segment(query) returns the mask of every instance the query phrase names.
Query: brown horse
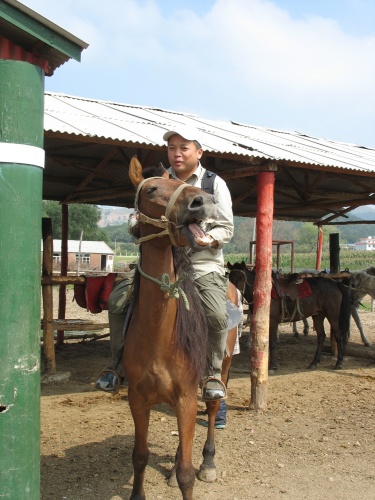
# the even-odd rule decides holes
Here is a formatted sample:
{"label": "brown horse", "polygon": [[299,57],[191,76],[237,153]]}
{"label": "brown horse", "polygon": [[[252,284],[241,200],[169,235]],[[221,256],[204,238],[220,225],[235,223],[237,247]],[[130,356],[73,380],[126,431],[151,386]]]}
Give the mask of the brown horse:
{"label": "brown horse", "polygon": [[[318,345],[313,361],[309,364],[309,369],[316,369],[321,359],[321,355],[325,338],[324,319],[326,318],[330,324],[332,333],[337,343],[337,360],[335,368],[339,370],[342,366],[349,328],[350,312],[350,299],[347,287],[339,282],[320,277],[306,278],[311,290],[311,295],[299,299],[299,303],[296,308],[296,301],[287,297],[284,302],[279,298],[271,298],[270,310],[269,345],[270,352],[269,361],[269,367],[270,371],[277,369],[276,356],[277,332],[278,325],[282,322],[290,322],[292,317],[297,320],[311,316],[317,335]],[[255,278],[255,270],[249,270],[244,262],[231,265],[229,262],[227,266],[230,271],[229,278],[243,293],[251,308],[253,297]]]}
{"label": "brown horse", "polygon": [[[160,403],[168,403],[177,417],[179,440],[174,470],[183,499],[189,500],[193,498],[193,488],[195,477],[195,470],[192,464],[192,448],[197,412],[197,388],[207,364],[207,335],[205,317],[189,269],[185,270],[187,261],[184,253],[173,247],[187,247],[199,249],[189,228],[203,221],[217,216],[213,197],[201,190],[178,181],[155,177],[144,179],[140,163],[134,157],[130,164],[129,175],[137,190],[135,206],[138,213],[141,255],[134,292],[132,317],[125,339],[123,363],[129,386],[129,402],[135,426],[135,439],[132,457],[134,472],[134,480],[131,499],[145,499],[144,476],[149,454],[147,437],[151,407]],[[209,416],[208,436],[203,451],[203,460],[198,477],[204,480],[211,480],[216,477],[213,459],[214,448],[213,439],[216,412],[219,406],[219,401],[207,403]]]}

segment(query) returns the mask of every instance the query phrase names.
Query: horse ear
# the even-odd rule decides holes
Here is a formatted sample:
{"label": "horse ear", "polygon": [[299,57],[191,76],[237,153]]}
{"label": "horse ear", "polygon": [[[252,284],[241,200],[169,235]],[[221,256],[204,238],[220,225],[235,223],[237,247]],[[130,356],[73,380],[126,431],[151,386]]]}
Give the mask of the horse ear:
{"label": "horse ear", "polygon": [[234,269],[233,268],[232,264],[229,262],[227,262],[227,268],[230,270]]}
{"label": "horse ear", "polygon": [[132,182],[135,187],[137,187],[143,179],[142,166],[136,156],[133,156],[131,159],[129,169],[129,175]]}
{"label": "horse ear", "polygon": [[169,179],[169,175],[167,170],[165,168],[162,162],[159,162],[159,167],[162,171],[161,177],[166,178],[164,179]]}

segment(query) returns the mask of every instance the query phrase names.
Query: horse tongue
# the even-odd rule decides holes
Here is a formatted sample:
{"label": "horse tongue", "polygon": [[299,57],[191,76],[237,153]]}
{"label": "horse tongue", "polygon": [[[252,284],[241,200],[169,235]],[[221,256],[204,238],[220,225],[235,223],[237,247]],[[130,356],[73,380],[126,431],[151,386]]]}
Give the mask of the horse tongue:
{"label": "horse tongue", "polygon": [[200,245],[206,245],[210,240],[203,231],[198,224],[193,223],[188,226],[190,231],[193,235],[196,242]]}

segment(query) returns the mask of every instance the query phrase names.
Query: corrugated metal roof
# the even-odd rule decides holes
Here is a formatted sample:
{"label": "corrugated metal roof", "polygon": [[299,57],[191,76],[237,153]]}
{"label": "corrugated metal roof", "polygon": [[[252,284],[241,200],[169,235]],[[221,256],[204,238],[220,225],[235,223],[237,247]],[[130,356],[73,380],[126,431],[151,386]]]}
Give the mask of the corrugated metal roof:
{"label": "corrugated metal roof", "polygon": [[148,146],[165,146],[162,136],[164,132],[177,124],[182,124],[196,127],[201,131],[204,152],[270,160],[283,161],[371,172],[375,172],[375,149],[362,146],[309,136],[298,132],[291,132],[237,123],[205,119],[196,115],[165,110],[153,107],[138,106],[71,96],[64,94],[46,92],[45,97],[45,131],[88,137],[95,137]]}
{"label": "corrugated metal roof", "polygon": [[[81,246],[81,253],[90,254],[115,255],[114,254],[113,250],[103,241],[82,241]],[[68,253],[79,253],[79,248],[80,240],[68,240]],[[53,253],[61,253],[62,241],[61,239],[53,239]],[[43,240],[41,243],[41,251],[43,251]]]}
{"label": "corrugated metal roof", "polygon": [[274,218],[282,220],[321,221],[346,213],[359,206],[374,204],[375,194],[375,149],[362,146],[313,137],[297,132],[290,132],[232,122],[205,119],[192,114],[171,111],[148,106],[136,106],[47,92],[45,96],[45,129],[44,142],[46,157],[43,185],[43,199],[57,200],[63,203],[90,203],[123,207],[132,207],[134,203],[134,189],[128,174],[128,166],[131,157],[136,154],[144,167],[161,162],[168,167],[167,146],[162,139],[163,133],[179,124],[194,126],[201,131],[204,154],[201,161],[206,168],[215,172],[225,180],[231,193],[234,215],[254,217],[257,209],[257,174],[263,169],[275,171]]}

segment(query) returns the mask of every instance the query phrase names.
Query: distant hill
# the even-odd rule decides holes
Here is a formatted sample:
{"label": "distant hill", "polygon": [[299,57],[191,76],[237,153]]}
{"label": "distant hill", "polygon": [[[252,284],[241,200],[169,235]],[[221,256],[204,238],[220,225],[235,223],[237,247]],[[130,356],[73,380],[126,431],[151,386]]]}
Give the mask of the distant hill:
{"label": "distant hill", "polygon": [[351,212],[350,211],[350,215],[353,215],[363,220],[375,220],[375,207],[370,205],[367,206],[359,207]]}
{"label": "distant hill", "polygon": [[123,224],[128,221],[129,215],[134,209],[131,209],[122,207],[100,206],[101,212],[101,218],[98,224],[100,226],[98,227],[117,226]]}

